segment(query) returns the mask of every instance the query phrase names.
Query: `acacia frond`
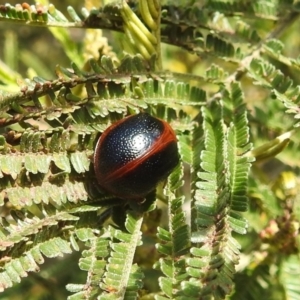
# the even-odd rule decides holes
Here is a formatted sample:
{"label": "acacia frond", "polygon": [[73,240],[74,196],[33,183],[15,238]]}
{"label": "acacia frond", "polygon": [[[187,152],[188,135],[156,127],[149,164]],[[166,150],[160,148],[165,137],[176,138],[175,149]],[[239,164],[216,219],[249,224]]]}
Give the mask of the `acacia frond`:
{"label": "acacia frond", "polygon": [[159,283],[164,296],[158,296],[157,299],[179,299],[181,295],[180,286],[181,281],[187,276],[185,268],[186,264],[184,254],[186,254],[190,245],[189,226],[187,225],[186,216],[183,210],[184,198],[180,197],[176,198],[175,193],[183,184],[182,177],[183,177],[182,168],[178,167],[172,174],[169,179],[168,191],[171,191],[167,194],[168,204],[169,225],[167,230],[163,228],[158,228],[158,233],[157,235],[160,243],[156,245],[158,251],[164,255],[159,261],[159,267],[165,276],[159,278]]}
{"label": "acacia frond", "polygon": [[[249,142],[250,137],[248,125],[246,105],[244,104],[242,91],[238,83],[232,83],[230,94],[225,93],[224,103],[228,110],[227,113],[231,119],[229,125],[227,137],[228,145],[228,157],[230,176],[231,195],[230,206],[233,211],[247,211],[247,190],[248,176],[250,169],[250,162],[254,160],[245,156],[245,154],[251,150],[252,146]],[[245,233],[245,224],[243,224],[241,233]]]}
{"label": "acacia frond", "polygon": [[[5,118],[1,119],[1,125],[16,123],[26,119],[37,118],[42,115],[49,120],[74,112],[75,116],[79,107],[85,107],[80,113],[78,122],[83,123],[100,123],[96,120],[92,120],[99,116],[104,117],[108,115],[109,111],[114,111],[119,113],[125,112],[128,106],[136,111],[138,105],[142,108],[147,108],[145,102],[149,102],[149,104],[156,104],[163,100],[168,102],[179,99],[175,103],[179,105],[198,105],[206,101],[206,95],[205,91],[197,87],[192,87],[187,83],[178,82],[173,79],[168,80],[169,75],[162,73],[155,74],[149,70],[149,65],[139,55],[134,57],[125,57],[121,62],[119,66],[115,66],[109,57],[102,56],[100,64],[91,59],[90,63],[93,72],[88,73],[81,71],[74,63],[71,70],[60,67],[57,68],[58,79],[52,81],[46,80],[39,77],[31,81],[26,82],[20,93],[3,95],[0,99],[0,111],[3,113],[11,111]],[[80,85],[84,90],[80,96],[76,94],[71,90]],[[35,103],[35,108],[32,112],[31,101]],[[47,96],[47,105],[45,102],[43,96]],[[165,77],[166,83],[162,82]],[[135,79],[139,77],[139,82]],[[85,116],[81,115],[85,112]]]}
{"label": "acacia frond", "polygon": [[103,230],[100,234],[89,228],[83,228],[75,230],[74,234],[80,241],[84,242],[89,249],[82,251],[82,257],[79,262],[80,269],[87,272],[87,279],[86,284],[70,284],[67,286],[68,290],[75,293],[67,299],[83,299],[81,298],[92,299],[97,296],[100,299],[137,299],[137,293],[142,287],[143,274],[140,269],[133,261],[136,247],[141,244],[141,233],[140,231],[143,218],[141,214],[137,214],[133,212],[128,212],[125,224],[126,231],[109,227]]}
{"label": "acacia frond", "polygon": [[[57,232],[59,232],[58,227],[62,230],[68,221],[75,222],[79,218],[63,211],[59,212],[49,206],[46,208],[40,207],[40,211],[38,207],[34,210],[35,215],[29,212],[24,212],[15,210],[11,211],[10,216],[14,219],[2,218],[1,235],[1,260],[0,289],[1,291],[21,281],[21,277],[26,277],[28,272],[36,272],[40,270],[38,265],[44,262],[44,256],[49,257],[54,257],[61,256],[66,253],[72,253],[68,239],[68,236],[62,237],[58,236]],[[40,213],[40,217],[36,216]]]}
{"label": "acacia frond", "polygon": [[111,226],[108,230],[108,232],[111,237],[110,248],[111,249],[110,254],[100,286],[103,291],[103,295],[104,297],[109,295],[113,299],[129,299],[132,297],[137,297],[137,292],[142,286],[142,280],[143,276],[138,266],[133,263],[134,253],[132,250],[141,244],[141,235],[140,230],[143,218],[137,215],[128,214],[127,217],[126,228],[128,233],[113,229]]}
{"label": "acacia frond", "polygon": [[[295,85],[292,79],[285,75],[278,69],[273,65],[265,60],[259,58],[252,60],[249,70],[249,76],[254,79],[256,84],[268,89],[271,95],[271,97],[283,102],[288,111],[285,112],[294,114],[295,119],[299,118],[300,85]],[[293,126],[299,126],[299,123],[297,123]],[[300,66],[298,62],[296,66]]]}
{"label": "acacia frond", "polygon": [[79,261],[79,265],[80,269],[87,272],[87,279],[85,284],[68,284],[67,289],[74,294],[68,297],[69,300],[81,299],[83,298],[88,299],[92,299],[101,293],[101,290],[99,286],[99,282],[103,276],[107,262],[107,259],[109,255],[109,239],[105,237],[98,237],[91,229],[87,228],[83,228],[75,232],[75,233],[79,240],[85,242],[88,248],[82,252],[82,256]]}
{"label": "acacia frond", "polygon": [[85,8],[82,8],[81,13],[81,17],[72,6],[68,6],[68,15],[65,15],[52,4],[47,5],[30,5],[26,3],[18,4],[14,6],[9,4],[4,5],[0,5],[0,20],[26,24],[36,26],[43,26],[47,27],[51,26],[60,27],[86,27],[95,28],[95,17],[97,17],[98,24],[102,24],[101,27],[117,30],[122,30],[122,19],[119,12],[116,20],[116,14],[120,9],[120,5],[106,5],[100,10],[93,9],[89,11]]}
{"label": "acacia frond", "polygon": [[[192,243],[196,246],[191,248],[191,258],[187,259],[188,273],[193,279],[188,282],[184,282],[182,286],[186,297],[194,290],[194,295],[211,296],[215,299],[223,299],[230,291],[233,285],[232,281],[239,255],[239,244],[232,236],[232,230],[241,233],[245,233],[247,225],[246,221],[234,211],[244,211],[247,206],[247,199],[246,195],[248,175],[250,164],[249,158],[243,158],[243,154],[250,150],[246,110],[241,91],[237,83],[233,83],[231,87],[231,93],[226,95],[223,103],[213,103],[209,111],[206,107],[202,107],[202,123],[204,135],[203,145],[196,133],[195,138],[196,155],[201,153],[200,159],[195,155],[194,159],[195,169],[194,173],[198,178],[195,187],[193,220]],[[202,284],[196,284],[197,278]],[[202,168],[197,167],[198,162]]]}
{"label": "acacia frond", "polygon": [[[5,263],[4,271],[0,273],[0,292],[16,283],[20,282],[22,277],[26,277],[28,272],[36,272],[40,270],[38,265],[44,262],[43,254],[47,257],[53,257],[62,256],[67,253],[71,253],[72,251],[68,243],[63,239],[59,237],[51,238],[48,237],[46,241],[40,239],[37,245],[29,250],[24,252],[20,257],[16,257],[9,259],[9,263]],[[39,238],[39,236],[36,237]]]}

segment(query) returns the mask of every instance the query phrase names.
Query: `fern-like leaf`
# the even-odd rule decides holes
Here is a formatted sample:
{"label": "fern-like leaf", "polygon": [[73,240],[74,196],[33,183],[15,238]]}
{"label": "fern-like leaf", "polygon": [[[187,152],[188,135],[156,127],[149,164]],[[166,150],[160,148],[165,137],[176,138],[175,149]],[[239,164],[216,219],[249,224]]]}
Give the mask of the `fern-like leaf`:
{"label": "fern-like leaf", "polygon": [[54,257],[61,256],[64,254],[72,252],[69,243],[65,240],[59,237],[49,238],[49,237],[45,240],[41,238],[41,235],[37,235],[36,238],[34,247],[31,246],[29,250],[23,252],[21,256],[14,254],[14,256],[10,258],[2,257],[2,266],[0,276],[0,291],[10,287],[14,284],[20,282],[22,277],[26,277],[28,272],[36,272],[40,270],[38,265],[43,263],[44,261],[43,255],[47,257]]}
{"label": "fern-like leaf", "polygon": [[68,290],[76,293],[68,298],[71,299],[80,299],[83,297],[93,299],[98,295],[98,299],[136,299],[138,290],[142,288],[142,281],[143,275],[140,269],[133,262],[134,255],[136,247],[141,244],[141,235],[140,230],[143,218],[139,214],[127,214],[126,226],[127,232],[110,227],[99,236],[94,233],[89,229],[84,229],[74,232],[80,240],[86,242],[88,249],[82,252],[83,257],[80,260],[80,268],[88,273],[87,285],[73,284],[68,285]]}
{"label": "fern-like leaf", "polygon": [[[245,233],[247,223],[236,211],[244,211],[247,206],[246,188],[250,162],[249,158],[243,158],[244,153],[250,150],[245,106],[243,104],[241,91],[237,83],[232,83],[230,98],[226,96],[223,103],[213,103],[210,111],[202,107],[204,139],[204,148],[200,145],[201,156],[201,161],[195,156],[194,163],[200,163],[201,169],[195,168],[195,173],[198,177],[194,199],[195,218],[192,235],[192,242],[198,246],[191,249],[192,257],[186,261],[189,265],[188,272],[193,280],[183,283],[183,291],[186,291],[186,296],[193,292],[195,298],[197,294],[203,297],[212,296],[216,299],[223,299],[225,295],[230,293],[233,283],[232,279],[235,272],[235,267],[239,259],[239,245],[232,235],[232,230],[241,233]],[[201,140],[196,136],[196,144],[201,144]],[[201,284],[194,285],[197,277]],[[202,272],[203,268],[208,268],[209,272]]]}
{"label": "fern-like leaf", "polygon": [[[288,76],[284,76],[284,74],[274,66],[270,63],[265,60],[261,59],[253,59],[251,63],[249,71],[249,75],[255,80],[255,83],[260,85],[266,88],[270,91],[272,97],[276,98],[284,104],[287,109],[287,112],[294,114],[295,119],[299,119],[299,92],[300,88],[299,85],[295,85],[292,80]],[[297,123],[293,126],[299,126],[299,123]]]}
{"label": "fern-like leaf", "polygon": [[87,279],[85,285],[79,284],[70,284],[66,287],[70,292],[74,293],[73,295],[68,297],[69,300],[82,299],[83,297],[87,299],[95,299],[101,292],[99,285],[99,283],[105,271],[105,267],[107,263],[107,258],[109,255],[109,239],[104,237],[98,237],[91,229],[87,228],[82,228],[75,231],[75,234],[80,241],[85,242],[89,249],[82,251],[82,257],[79,262],[80,269],[87,272]]}
{"label": "fern-like leaf", "polygon": [[183,176],[181,168],[177,168],[172,174],[169,179],[169,187],[171,192],[168,193],[169,223],[168,230],[161,228],[158,229],[158,237],[160,242],[157,246],[158,251],[165,256],[159,260],[159,267],[165,276],[159,278],[159,283],[163,293],[163,296],[160,295],[156,296],[156,300],[171,299],[178,299],[180,296],[180,282],[186,278],[185,269],[186,262],[183,254],[187,253],[187,251],[190,245],[189,229],[186,221],[186,217],[183,211],[183,197],[176,198],[174,193],[176,189],[180,188],[183,184],[182,177]]}

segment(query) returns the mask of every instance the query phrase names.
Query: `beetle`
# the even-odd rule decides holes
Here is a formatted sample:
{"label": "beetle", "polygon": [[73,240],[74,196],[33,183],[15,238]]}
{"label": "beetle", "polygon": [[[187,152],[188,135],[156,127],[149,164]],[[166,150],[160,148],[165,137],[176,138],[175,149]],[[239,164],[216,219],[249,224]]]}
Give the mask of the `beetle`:
{"label": "beetle", "polygon": [[110,126],[101,135],[96,145],[94,155],[94,170],[98,184],[105,190],[118,197],[124,199],[142,199],[156,188],[157,184],[167,178],[171,172],[179,162],[179,156],[176,136],[175,133],[169,124],[163,120],[154,117],[147,113],[140,113],[123,118]]}

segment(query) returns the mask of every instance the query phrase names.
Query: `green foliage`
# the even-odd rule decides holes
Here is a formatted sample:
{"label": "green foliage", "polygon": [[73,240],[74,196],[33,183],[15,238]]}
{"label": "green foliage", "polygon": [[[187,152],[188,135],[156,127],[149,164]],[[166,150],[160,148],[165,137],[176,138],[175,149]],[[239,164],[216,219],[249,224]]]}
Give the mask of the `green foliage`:
{"label": "green foliage", "polygon": [[[0,51],[0,299],[44,299],[52,293],[52,281],[56,278],[55,299],[206,299],[300,299],[299,278],[300,221],[299,176],[299,86],[300,60],[294,50],[299,48],[298,32],[294,25],[299,13],[299,3],[291,1],[180,1],[175,3],[150,0],[105,2],[93,0],[82,3],[82,9],[69,6],[59,10],[54,4],[0,4],[0,13],[3,47]],[[166,181],[141,202],[119,199],[98,187],[93,169],[94,148],[101,133],[111,124],[126,116],[144,111],[170,123],[176,133],[181,161]],[[19,49],[26,48],[8,28],[11,22],[19,29],[30,26],[50,31],[53,37],[52,43],[40,35],[41,44],[60,44],[68,66],[56,64],[55,70],[47,70],[48,62],[28,51],[17,55]],[[42,77],[53,73],[52,79]],[[115,40],[120,40],[120,50]],[[21,292],[25,285],[26,295]]]}

